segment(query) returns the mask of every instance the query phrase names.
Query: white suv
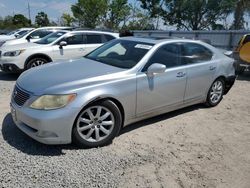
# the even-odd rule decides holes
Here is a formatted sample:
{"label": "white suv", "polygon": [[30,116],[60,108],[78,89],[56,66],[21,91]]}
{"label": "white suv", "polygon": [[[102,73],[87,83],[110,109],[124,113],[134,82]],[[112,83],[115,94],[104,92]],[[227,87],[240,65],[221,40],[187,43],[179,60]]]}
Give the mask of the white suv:
{"label": "white suv", "polygon": [[4,35],[0,35],[0,44],[3,43],[8,40],[15,39],[20,36],[21,36],[34,29],[35,28],[21,28],[16,30],[15,30],[8,33]]}
{"label": "white suv", "polygon": [[34,29],[28,32],[26,32],[21,35],[17,36],[17,38],[0,43],[0,47],[3,46],[15,45],[18,44],[31,42],[35,42],[46,36],[56,30],[71,30],[74,28],[70,27],[42,27],[40,28]]}
{"label": "white suv", "polygon": [[117,33],[98,31],[65,31],[56,31],[50,34],[38,41],[34,43],[26,43],[8,46],[3,46],[0,49],[0,66],[2,71],[9,72],[20,72],[33,67],[39,66],[43,64],[60,60],[72,59],[76,59],[81,57],[87,54],[101,45],[106,42],[116,38],[119,38],[119,34]]}

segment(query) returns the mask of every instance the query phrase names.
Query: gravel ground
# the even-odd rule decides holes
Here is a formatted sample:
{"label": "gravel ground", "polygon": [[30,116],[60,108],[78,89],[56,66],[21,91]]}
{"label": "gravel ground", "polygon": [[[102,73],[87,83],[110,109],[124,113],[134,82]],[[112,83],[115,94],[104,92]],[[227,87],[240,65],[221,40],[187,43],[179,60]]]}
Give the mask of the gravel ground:
{"label": "gravel ground", "polygon": [[245,75],[239,78],[229,94],[225,96],[221,104],[214,108],[206,108],[202,105],[197,105],[149,119],[126,127],[111,145],[101,148],[84,150],[78,149],[71,145],[55,146],[49,146],[41,144],[31,139],[16,128],[9,113],[9,103],[11,91],[15,83],[17,76],[0,73],[0,120],[2,124],[0,138],[0,187],[127,187],[178,187],[182,188],[191,187],[229,187],[246,188],[250,187],[250,90],[250,73],[245,73]]}

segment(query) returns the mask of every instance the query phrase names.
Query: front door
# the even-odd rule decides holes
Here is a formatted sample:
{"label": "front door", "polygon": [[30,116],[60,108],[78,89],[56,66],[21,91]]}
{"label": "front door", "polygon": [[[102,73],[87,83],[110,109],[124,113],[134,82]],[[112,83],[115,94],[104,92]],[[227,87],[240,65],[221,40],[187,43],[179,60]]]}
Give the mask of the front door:
{"label": "front door", "polygon": [[[186,67],[182,64],[180,56],[180,45],[175,43],[170,43],[172,44],[167,44],[159,48],[152,56],[144,68],[142,72],[138,73],[137,78],[137,108],[136,112],[138,116],[145,114],[164,107],[170,106],[179,105],[183,104],[184,95],[185,91],[187,77],[186,76]],[[147,73],[147,68],[154,63],[158,63],[166,65],[167,70],[163,73],[156,74],[153,76],[149,76]]]}
{"label": "front door", "polygon": [[[53,58],[54,62],[56,60],[73,59],[76,59],[82,57],[86,54],[86,48],[85,50],[86,45],[84,43],[83,38],[83,34],[73,34],[73,35],[66,37],[59,42],[55,45],[53,47]],[[59,45],[61,41],[63,41],[67,42],[67,45],[65,46],[60,47],[60,45]]]}

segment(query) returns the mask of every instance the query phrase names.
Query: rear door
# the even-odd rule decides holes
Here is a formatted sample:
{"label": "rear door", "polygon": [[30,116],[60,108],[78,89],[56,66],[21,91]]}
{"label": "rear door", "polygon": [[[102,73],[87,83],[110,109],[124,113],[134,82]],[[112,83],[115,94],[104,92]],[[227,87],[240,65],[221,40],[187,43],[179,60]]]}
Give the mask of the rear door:
{"label": "rear door", "polygon": [[182,46],[182,60],[186,65],[187,69],[187,83],[185,95],[184,100],[185,101],[195,100],[200,98],[201,99],[205,97],[203,96],[206,96],[208,89],[211,86],[217,67],[218,60],[213,59],[213,52],[207,48],[202,45],[195,43],[190,43],[192,42],[188,43],[183,43]]}
{"label": "rear door", "polygon": [[85,54],[87,54],[99,47],[104,43],[105,43],[105,39],[103,34],[95,33],[87,33],[86,35],[86,39]]}
{"label": "rear door", "polygon": [[[75,33],[60,40],[57,44],[53,46],[53,59],[56,60],[72,59],[76,59],[84,56],[85,55],[85,51],[84,36],[82,33]],[[67,42],[67,45],[62,47],[59,45],[61,41],[63,41]]]}

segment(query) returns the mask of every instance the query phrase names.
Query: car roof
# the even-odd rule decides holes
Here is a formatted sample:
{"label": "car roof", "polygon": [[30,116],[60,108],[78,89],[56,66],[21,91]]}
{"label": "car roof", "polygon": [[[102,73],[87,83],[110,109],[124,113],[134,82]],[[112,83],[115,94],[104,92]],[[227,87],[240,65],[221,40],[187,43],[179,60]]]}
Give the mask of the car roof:
{"label": "car roof", "polygon": [[178,42],[182,41],[191,42],[197,41],[198,40],[189,39],[174,37],[148,37],[138,36],[134,36],[132,37],[122,37],[121,39],[133,41],[149,43],[153,44],[157,44],[170,41],[169,42],[173,41]]}
{"label": "car roof", "polygon": [[101,34],[106,34],[114,36],[117,38],[119,37],[119,33],[110,32],[104,31],[89,30],[74,30],[69,32],[67,32],[72,34],[79,33],[94,33],[92,34],[96,33]]}

